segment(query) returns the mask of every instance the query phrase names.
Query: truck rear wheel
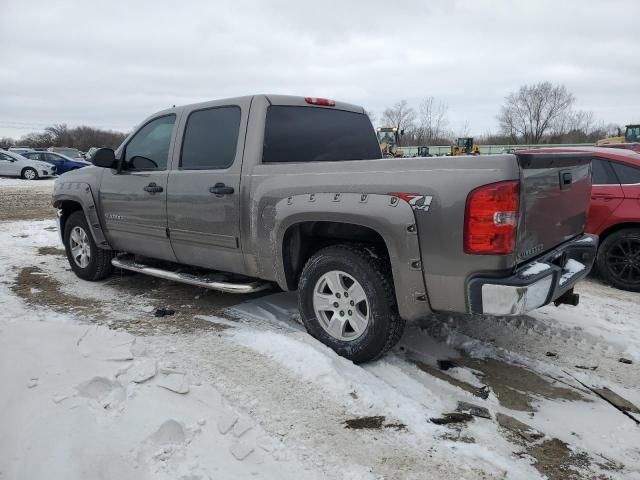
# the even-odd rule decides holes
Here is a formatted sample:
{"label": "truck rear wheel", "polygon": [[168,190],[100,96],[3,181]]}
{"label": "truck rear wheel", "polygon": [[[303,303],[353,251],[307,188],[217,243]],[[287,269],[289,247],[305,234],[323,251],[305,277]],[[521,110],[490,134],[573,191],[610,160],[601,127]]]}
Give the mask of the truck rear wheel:
{"label": "truck rear wheel", "polygon": [[402,335],[405,323],[398,313],[388,261],[368,247],[358,247],[344,244],[326,247],[313,255],[304,266],[299,283],[298,301],[304,326],[311,335],[341,355],[357,363],[373,360],[380,357],[396,344]]}
{"label": "truck rear wheel", "polygon": [[64,244],[69,264],[76,275],[84,280],[95,281],[101,280],[111,275],[113,268],[111,261],[113,257],[113,250],[99,249],[96,245],[90,231],[83,212],[77,211],[70,215],[65,223],[64,234]]}
{"label": "truck rear wheel", "polygon": [[630,228],[618,231],[606,237],[599,247],[596,261],[599,273],[606,282],[619,289],[637,292],[640,292],[640,228]]}

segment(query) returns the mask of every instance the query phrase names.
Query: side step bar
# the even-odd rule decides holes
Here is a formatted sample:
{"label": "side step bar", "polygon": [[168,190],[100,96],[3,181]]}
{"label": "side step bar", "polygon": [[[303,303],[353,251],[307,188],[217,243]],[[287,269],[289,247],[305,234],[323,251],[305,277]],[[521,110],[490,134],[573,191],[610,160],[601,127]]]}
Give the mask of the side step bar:
{"label": "side step bar", "polygon": [[111,262],[114,267],[136,272],[156,277],[214,290],[230,293],[244,294],[257,292],[271,288],[271,284],[267,282],[255,281],[242,283],[216,280],[208,278],[212,276],[220,276],[220,274],[213,274],[209,276],[200,276],[184,272],[175,272],[154,267],[137,262],[131,256],[119,256],[113,258]]}

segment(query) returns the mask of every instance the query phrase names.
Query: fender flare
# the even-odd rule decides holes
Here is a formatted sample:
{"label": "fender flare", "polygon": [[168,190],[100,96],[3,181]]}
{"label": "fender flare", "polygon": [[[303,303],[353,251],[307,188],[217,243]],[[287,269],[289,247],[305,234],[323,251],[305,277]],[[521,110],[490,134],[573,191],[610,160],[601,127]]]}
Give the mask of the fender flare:
{"label": "fender flare", "polygon": [[87,182],[55,182],[54,187],[53,200],[52,202],[53,206],[61,210],[59,214],[59,226],[61,238],[63,235],[65,222],[68,216],[62,209],[63,201],[72,201],[80,205],[90,228],[90,232],[98,248],[105,249],[112,249],[104,234],[103,228],[100,222],[95,201],[91,187]]}
{"label": "fender flare", "polygon": [[387,195],[356,193],[316,193],[290,196],[277,202],[274,207],[273,227],[268,233],[275,265],[276,280],[282,289],[287,289],[283,246],[286,233],[290,227],[300,223],[312,221],[322,221],[354,224],[372,229],[382,237],[389,253],[397,303],[400,315],[407,320],[422,318],[431,312],[428,300],[422,266],[416,221],[412,207],[406,202],[396,197]]}

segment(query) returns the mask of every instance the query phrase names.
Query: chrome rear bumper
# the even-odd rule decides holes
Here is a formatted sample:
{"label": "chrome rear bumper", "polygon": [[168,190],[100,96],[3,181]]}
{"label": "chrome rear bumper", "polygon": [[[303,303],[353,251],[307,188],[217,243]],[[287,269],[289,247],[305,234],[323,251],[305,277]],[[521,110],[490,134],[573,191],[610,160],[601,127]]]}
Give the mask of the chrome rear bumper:
{"label": "chrome rear bumper", "polygon": [[499,277],[478,276],[471,279],[468,283],[470,313],[497,315],[520,315],[556,300],[571,290],[577,282],[589,273],[593,265],[597,251],[598,236],[586,234],[563,244],[532,262],[519,266],[512,275]]}

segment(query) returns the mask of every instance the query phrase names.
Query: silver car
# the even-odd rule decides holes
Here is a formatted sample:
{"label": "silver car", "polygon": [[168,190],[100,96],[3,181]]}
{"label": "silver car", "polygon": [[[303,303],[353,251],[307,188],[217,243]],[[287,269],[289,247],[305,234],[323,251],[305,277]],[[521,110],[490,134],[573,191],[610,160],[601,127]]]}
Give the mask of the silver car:
{"label": "silver car", "polygon": [[20,177],[27,180],[34,180],[39,178],[52,176],[56,174],[56,167],[48,163],[41,161],[28,159],[16,153],[4,150],[0,150],[0,176],[13,176]]}

